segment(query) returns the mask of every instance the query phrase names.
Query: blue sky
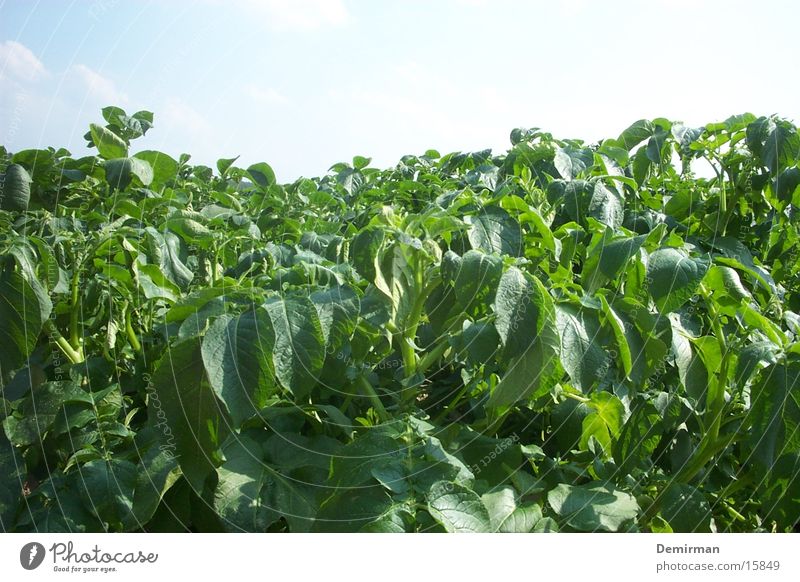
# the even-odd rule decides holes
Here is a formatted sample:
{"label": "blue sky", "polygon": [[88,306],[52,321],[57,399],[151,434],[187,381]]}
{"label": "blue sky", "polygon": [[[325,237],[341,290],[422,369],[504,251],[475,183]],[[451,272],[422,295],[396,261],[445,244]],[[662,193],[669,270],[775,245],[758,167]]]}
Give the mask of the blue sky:
{"label": "blue sky", "polygon": [[683,0],[614,1],[408,0],[175,0],[156,2],[120,0],[56,1],[0,1],[0,143],[12,151],[50,145],[67,147],[75,154],[85,154],[83,135],[104,105],[116,104],[131,112],[144,108],[155,112],[155,128],[132,149],[159,149],[175,156],[188,151],[198,163],[213,164],[217,158],[241,155],[238,166],[267,160],[282,181],[323,173],[334,163],[358,155],[372,156],[374,165],[390,166],[406,153],[507,148],[509,131],[515,127],[540,127],[560,136],[593,140],[615,136],[637,118],[666,117],[695,125],[715,121],[736,113],[778,114],[800,122],[800,81],[796,40],[800,11],[796,2]]}

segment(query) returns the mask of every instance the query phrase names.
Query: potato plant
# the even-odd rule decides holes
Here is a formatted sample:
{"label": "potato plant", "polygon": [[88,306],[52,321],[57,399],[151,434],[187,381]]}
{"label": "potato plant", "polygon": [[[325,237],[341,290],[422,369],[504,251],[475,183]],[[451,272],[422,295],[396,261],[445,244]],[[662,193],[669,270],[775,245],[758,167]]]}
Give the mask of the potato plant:
{"label": "potato plant", "polygon": [[409,155],[383,171],[362,156],[336,165],[323,177],[280,184],[266,162],[240,169],[235,158],[218,160],[215,169],[156,151],[135,151],[131,144],[153,127],[153,114],[107,107],[85,137],[97,154],[75,159],[66,149],[0,151],[0,465],[0,530],[21,532],[178,531],[315,532],[792,531],[800,519],[800,278],[799,273],[800,133],[785,119],[744,114],[698,128],[659,119],[638,121],[612,139],[593,144],[556,138],[538,129],[514,129],[509,151]]}

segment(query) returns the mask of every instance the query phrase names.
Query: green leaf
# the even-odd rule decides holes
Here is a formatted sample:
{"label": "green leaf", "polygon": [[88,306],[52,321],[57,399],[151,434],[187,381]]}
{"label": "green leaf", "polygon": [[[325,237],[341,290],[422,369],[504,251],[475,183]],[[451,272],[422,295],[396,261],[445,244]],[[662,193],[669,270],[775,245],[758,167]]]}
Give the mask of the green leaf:
{"label": "green leaf", "polygon": [[513,267],[505,272],[500,279],[494,301],[493,308],[496,315],[495,325],[504,348],[504,357],[509,359],[524,353],[538,336],[548,321],[552,321],[554,310],[553,301],[544,285],[537,278]]}
{"label": "green leaf", "polygon": [[137,465],[132,462],[121,459],[109,459],[92,461],[81,466],[80,470],[81,482],[79,493],[86,509],[94,515],[102,522],[109,524],[112,530],[121,531],[129,530],[139,525],[132,514],[134,493],[137,481]]}
{"label": "green leaf", "polygon": [[223,449],[225,461],[217,470],[218,483],[214,496],[214,508],[221,518],[226,529],[230,531],[265,532],[270,525],[282,517],[286,518],[292,532],[307,532],[311,528],[316,511],[316,506],[311,493],[296,480],[286,476],[265,462],[261,445],[247,435],[229,438]]}
{"label": "green leaf", "polygon": [[751,409],[748,414],[751,424],[749,443],[752,449],[753,459],[768,472],[782,455],[800,452],[800,362],[774,364],[762,371],[758,381],[751,387]]}
{"label": "green leaf", "polygon": [[612,186],[607,185],[600,181],[597,181],[594,186],[593,192],[586,211],[586,216],[594,218],[600,222],[614,229],[618,228],[622,225],[624,218],[624,200],[618,191]]}
{"label": "green leaf", "polygon": [[148,257],[151,262],[157,265],[168,279],[184,291],[194,278],[194,274],[186,265],[184,261],[188,258],[188,254],[180,238],[170,232],[162,234],[152,227],[147,227],[144,232],[148,245]]}
{"label": "green leaf", "polygon": [[324,290],[318,290],[311,293],[310,298],[317,312],[326,345],[326,351],[330,353],[343,345],[353,335],[361,308],[358,296],[352,288],[345,286],[337,286]]}
{"label": "green leaf", "polygon": [[693,258],[683,251],[675,248],[665,248],[653,252],[648,259],[647,272],[650,294],[653,298],[660,312],[664,314],[677,310],[695,294],[708,269],[710,264],[706,258]]}
{"label": "green leaf", "polygon": [[667,488],[661,496],[661,514],[674,532],[685,532],[706,533],[710,532],[711,510],[705,495],[691,485],[673,482]]}
{"label": "green leaf", "polygon": [[650,402],[640,402],[634,409],[632,413],[625,423],[619,436],[613,446],[613,456],[621,474],[630,474],[635,467],[648,468],[647,461],[655,450],[662,438],[662,418],[655,406]]}
{"label": "green leaf", "polygon": [[268,301],[264,306],[271,319],[275,337],[275,344],[273,352],[273,359],[276,376],[281,385],[299,398],[306,396],[316,384],[325,359],[325,340],[319,318],[313,304],[309,299],[301,297],[291,297],[283,299],[275,298]]}
{"label": "green leaf", "polygon": [[500,207],[490,206],[482,209],[476,216],[467,216],[463,219],[471,226],[468,232],[468,238],[473,249],[480,250],[488,254],[496,253],[501,255],[518,256],[523,256],[522,232],[519,223]]}
{"label": "green leaf", "polygon": [[44,323],[48,320],[52,307],[51,301],[38,282],[33,285],[18,273],[12,272],[0,277],[0,347],[0,383],[12,371],[21,367],[36,345]]}
{"label": "green leaf", "polygon": [[634,123],[623,131],[616,140],[620,147],[624,148],[625,150],[630,151],[637,145],[655,133],[655,126],[651,121],[643,119]]}
{"label": "green leaf", "polygon": [[216,319],[204,336],[202,343],[202,356],[208,378],[217,396],[230,414],[235,426],[240,426],[244,421],[257,413],[278,390],[272,360],[272,350],[275,340],[271,321],[264,308],[254,308],[237,316],[225,315]]}
{"label": "green leaf", "polygon": [[608,392],[593,392],[588,405],[591,411],[583,420],[580,448],[587,451],[589,439],[593,437],[602,445],[608,456],[611,456],[612,446],[620,434],[623,425],[625,414],[625,408],[620,399]]}
{"label": "green leaf", "polygon": [[575,178],[582,173],[593,164],[593,155],[590,149],[584,148],[578,149],[569,146],[562,148],[555,148],[554,166],[564,180],[570,180]]}
{"label": "green leaf", "polygon": [[41,442],[54,424],[63,405],[77,394],[86,394],[71,380],[44,382],[36,391],[32,391],[19,407],[16,413],[5,418],[3,425],[7,437],[11,443],[17,446],[26,446]]}
{"label": "green leaf", "polygon": [[600,295],[599,298],[603,315],[613,334],[619,351],[619,358],[626,377],[630,378],[633,371],[633,361],[630,347],[626,333],[625,327],[625,323],[621,318],[609,304],[604,296]]}
{"label": "green leaf", "polygon": [[237,156],[232,158],[226,159],[222,158],[217,160],[217,168],[221,177],[225,178],[229,169],[232,165],[240,156]]}
{"label": "green leaf", "polygon": [[228,431],[228,420],[224,417],[214,392],[208,381],[203,363],[200,337],[194,337],[171,346],[160,360],[152,377],[153,391],[149,393],[148,411],[156,426],[164,431],[166,442],[174,444],[184,476],[198,494],[202,493],[205,480],[217,465],[220,458],[218,450]]}
{"label": "green leaf", "polygon": [[31,177],[22,165],[16,164],[11,164],[7,166],[4,174],[0,176],[0,209],[10,211],[23,211],[27,210],[30,200],[31,188]]}
{"label": "green leaf", "polygon": [[142,160],[148,163],[152,170],[152,176],[151,187],[156,188],[166,185],[177,177],[179,166],[178,162],[168,155],[159,151],[149,150],[136,153],[133,158]]}
{"label": "green leaf", "polygon": [[115,158],[126,158],[128,154],[128,147],[125,141],[112,131],[104,127],[94,124],[90,124],[90,132],[92,141],[99,152],[100,156],[108,160]]}
{"label": "green leaf", "polygon": [[607,485],[591,484],[575,486],[562,483],[547,493],[547,499],[549,504],[567,525],[576,530],[585,532],[606,531],[616,532],[638,517],[639,507],[635,498],[628,493]]}
{"label": "green leaf", "polygon": [[276,178],[273,169],[267,164],[262,162],[250,166],[247,171],[250,176],[257,185],[262,188],[266,188],[275,184],[276,184]]}
{"label": "green leaf", "polygon": [[153,180],[153,169],[147,161],[136,158],[116,158],[105,161],[105,168],[106,180],[113,189],[118,190],[124,190],[130,185],[134,178],[138,179],[138,183],[144,186],[150,185]]}
{"label": "green leaf", "polygon": [[526,533],[532,531],[536,525],[542,518],[541,508],[537,505],[518,506],[514,490],[510,487],[502,487],[504,488],[481,495],[481,499],[488,512],[490,517],[491,531],[505,533]]}
{"label": "green leaf", "polygon": [[608,355],[600,340],[600,327],[596,312],[566,304],[558,304],[556,308],[555,324],[560,338],[560,357],[562,365],[575,386],[586,392],[598,380],[602,377],[609,365]]}
{"label": "green leaf", "polygon": [[22,498],[23,486],[26,479],[24,468],[24,461],[4,435],[0,434],[0,470],[4,476],[0,483],[0,531],[7,532],[11,531]]}
{"label": "green leaf", "polygon": [[473,491],[461,485],[443,481],[439,481],[433,485],[427,496],[428,500],[427,506],[429,514],[450,533],[487,533],[492,531],[490,516],[480,497]]}
{"label": "green leaf", "polygon": [[464,254],[455,277],[454,286],[456,297],[461,305],[466,309],[470,309],[474,305],[480,302],[490,301],[502,273],[503,263],[499,256],[487,255],[479,251],[471,250]]}
{"label": "green leaf", "polygon": [[540,333],[524,352],[511,359],[506,372],[492,392],[485,406],[490,407],[509,406],[521,401],[535,399],[546,394],[560,379],[563,373],[558,357],[558,336],[552,323],[547,323]]}

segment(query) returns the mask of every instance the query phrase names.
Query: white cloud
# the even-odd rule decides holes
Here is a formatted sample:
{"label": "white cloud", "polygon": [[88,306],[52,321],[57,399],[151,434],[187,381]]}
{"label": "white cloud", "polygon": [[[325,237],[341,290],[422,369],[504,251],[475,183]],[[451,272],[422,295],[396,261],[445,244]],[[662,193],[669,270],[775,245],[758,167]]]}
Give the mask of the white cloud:
{"label": "white cloud", "polygon": [[271,87],[267,88],[261,87],[254,85],[249,85],[244,88],[244,93],[252,100],[258,104],[263,105],[284,105],[289,103],[289,99],[277,90]]}
{"label": "white cloud", "polygon": [[157,120],[161,120],[158,125],[165,129],[165,135],[169,133],[181,134],[185,131],[195,137],[205,134],[207,135],[211,130],[211,125],[207,119],[199,112],[186,102],[178,98],[169,98],[159,112]]}
{"label": "white cloud", "polygon": [[107,78],[85,65],[78,64],[72,67],[73,74],[77,76],[86,88],[87,95],[94,100],[100,101],[107,105],[124,105],[128,100],[127,95],[117,89],[113,81]]}
{"label": "white cloud", "polygon": [[313,30],[328,26],[338,26],[346,23],[349,18],[349,14],[342,0],[245,0],[247,5],[251,8],[261,12],[266,20],[266,24],[271,28],[289,30]]}
{"label": "white cloud", "polygon": [[42,62],[26,47],[18,42],[9,40],[0,44],[0,79],[2,79],[7,73],[20,80],[27,81],[33,81],[46,75],[47,72]]}

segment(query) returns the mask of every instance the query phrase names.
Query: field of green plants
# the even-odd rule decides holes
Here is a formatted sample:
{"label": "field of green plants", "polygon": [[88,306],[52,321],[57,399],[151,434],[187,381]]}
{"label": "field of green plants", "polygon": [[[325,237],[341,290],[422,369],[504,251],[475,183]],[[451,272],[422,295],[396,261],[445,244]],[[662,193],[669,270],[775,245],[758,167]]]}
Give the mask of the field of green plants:
{"label": "field of green plants", "polygon": [[133,143],[153,126],[153,114],[107,107],[85,137],[97,154],[76,159],[63,148],[0,153],[0,530],[21,532],[176,531],[318,532],[793,531],[800,520],[800,133],[789,120],[745,114],[696,128],[660,119],[637,121],[615,138],[589,145],[532,129],[513,130],[509,151],[410,155],[383,171],[363,157],[334,165],[326,176],[280,185],[267,162],[238,168],[236,158],[218,160],[215,169],[155,151],[137,151]]}

